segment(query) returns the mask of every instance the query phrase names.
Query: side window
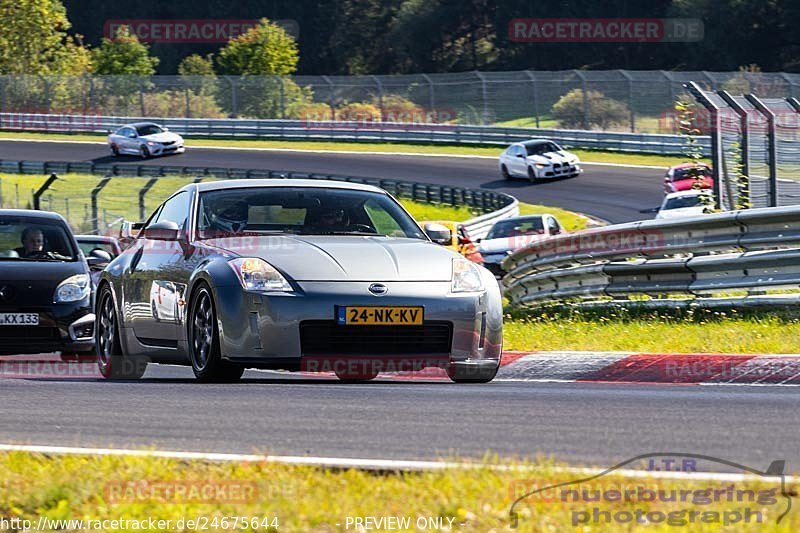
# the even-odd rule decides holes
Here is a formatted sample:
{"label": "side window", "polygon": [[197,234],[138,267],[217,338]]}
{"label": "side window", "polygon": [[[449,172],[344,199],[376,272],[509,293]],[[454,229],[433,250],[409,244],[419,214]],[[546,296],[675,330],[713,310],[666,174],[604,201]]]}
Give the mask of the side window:
{"label": "side window", "polygon": [[514,156],[524,155],[525,151],[523,147],[519,146],[516,146],[514,149]]}
{"label": "side window", "polygon": [[548,224],[549,234],[556,235],[561,233],[561,228],[559,224],[556,219],[552,217],[547,217]]}
{"label": "side window", "polygon": [[189,203],[190,197],[187,192],[181,192],[168,200],[164,203],[157,216],[152,219],[151,224],[164,221],[171,221],[177,223],[180,229],[185,229],[186,224],[189,212]]}

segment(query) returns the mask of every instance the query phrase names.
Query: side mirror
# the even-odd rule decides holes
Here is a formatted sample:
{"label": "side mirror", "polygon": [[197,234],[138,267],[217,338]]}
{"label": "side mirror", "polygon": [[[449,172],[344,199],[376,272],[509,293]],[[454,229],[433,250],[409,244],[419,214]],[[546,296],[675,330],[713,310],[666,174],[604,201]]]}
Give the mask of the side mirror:
{"label": "side mirror", "polygon": [[425,234],[435,243],[440,245],[447,246],[451,244],[452,240],[452,231],[441,224],[429,223],[424,226]]}
{"label": "side mirror", "polygon": [[169,128],[165,127],[162,128],[164,132],[168,132],[169,130]]}
{"label": "side mirror", "polygon": [[104,250],[100,249],[94,249],[86,259],[89,266],[91,270],[103,270],[108,264],[112,259],[111,255]]}
{"label": "side mirror", "polygon": [[179,239],[180,229],[177,223],[166,220],[164,221],[158,222],[148,227],[144,231],[144,238],[153,240],[170,241],[176,241]]}
{"label": "side mirror", "polygon": [[519,158],[523,158],[523,160],[525,156],[522,154],[517,154],[516,157]]}

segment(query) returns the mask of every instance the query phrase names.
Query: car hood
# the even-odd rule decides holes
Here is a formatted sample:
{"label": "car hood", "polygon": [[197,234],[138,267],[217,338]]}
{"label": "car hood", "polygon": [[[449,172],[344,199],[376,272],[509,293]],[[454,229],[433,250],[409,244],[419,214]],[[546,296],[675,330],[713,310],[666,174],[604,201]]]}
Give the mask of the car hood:
{"label": "car hood", "polygon": [[452,259],[458,255],[438,245],[418,239],[360,236],[317,236],[272,235],[262,236],[229,237],[202,241],[206,244],[242,257],[260,257],[296,281],[450,281],[452,274]]}
{"label": "car hood", "polygon": [[147,141],[160,142],[174,142],[180,140],[181,138],[180,136],[172,132],[164,132],[156,134],[143,136],[139,138]]}
{"label": "car hood", "polygon": [[501,253],[508,251],[514,251],[529,245],[535,242],[539,242],[547,237],[542,234],[536,235],[527,235],[484,240],[479,243],[479,252],[484,255]]}
{"label": "car hood", "polygon": [[685,217],[703,215],[705,207],[701,206],[693,206],[695,207],[678,208],[659,211],[656,218],[661,219],[668,219]]}
{"label": "car hood", "polygon": [[577,159],[574,155],[564,151],[557,151],[555,152],[549,152],[539,155],[528,156],[527,160],[531,162],[543,164],[566,163]]}
{"label": "car hood", "polygon": [[12,299],[7,302],[0,302],[0,307],[5,308],[12,307],[16,304],[28,306],[48,306],[52,304],[56,288],[64,280],[76,274],[88,274],[88,268],[85,263],[80,261],[66,262],[34,261],[18,261],[0,260],[0,287],[11,286]]}

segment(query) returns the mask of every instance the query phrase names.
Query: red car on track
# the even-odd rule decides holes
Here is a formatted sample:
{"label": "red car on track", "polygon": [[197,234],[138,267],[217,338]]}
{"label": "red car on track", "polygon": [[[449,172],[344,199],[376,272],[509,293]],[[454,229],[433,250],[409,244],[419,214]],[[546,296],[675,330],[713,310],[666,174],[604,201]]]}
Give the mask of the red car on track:
{"label": "red car on track", "polygon": [[664,186],[665,194],[676,192],[691,190],[694,188],[695,178],[689,170],[696,166],[702,176],[701,181],[701,189],[713,189],[713,184],[712,171],[710,166],[704,163],[684,163],[669,168],[666,173],[664,179]]}

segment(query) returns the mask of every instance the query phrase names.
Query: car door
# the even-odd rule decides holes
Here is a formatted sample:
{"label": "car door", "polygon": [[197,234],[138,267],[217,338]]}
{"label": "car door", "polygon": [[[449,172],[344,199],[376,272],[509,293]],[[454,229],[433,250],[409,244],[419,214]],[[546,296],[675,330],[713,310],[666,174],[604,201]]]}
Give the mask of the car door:
{"label": "car door", "polygon": [[137,338],[145,345],[166,348],[175,348],[177,344],[177,328],[183,321],[183,309],[181,305],[190,274],[186,271],[185,244],[175,241],[162,240],[148,236],[147,229],[161,222],[169,221],[177,224],[180,233],[187,233],[192,194],[184,190],[174,195],[165,202],[143,230],[143,237],[137,240],[136,248],[126,280],[126,296],[131,309],[131,324]]}
{"label": "car door", "polygon": [[513,160],[513,173],[517,176],[527,176],[527,164],[525,148],[522,146],[518,145],[514,147]]}

